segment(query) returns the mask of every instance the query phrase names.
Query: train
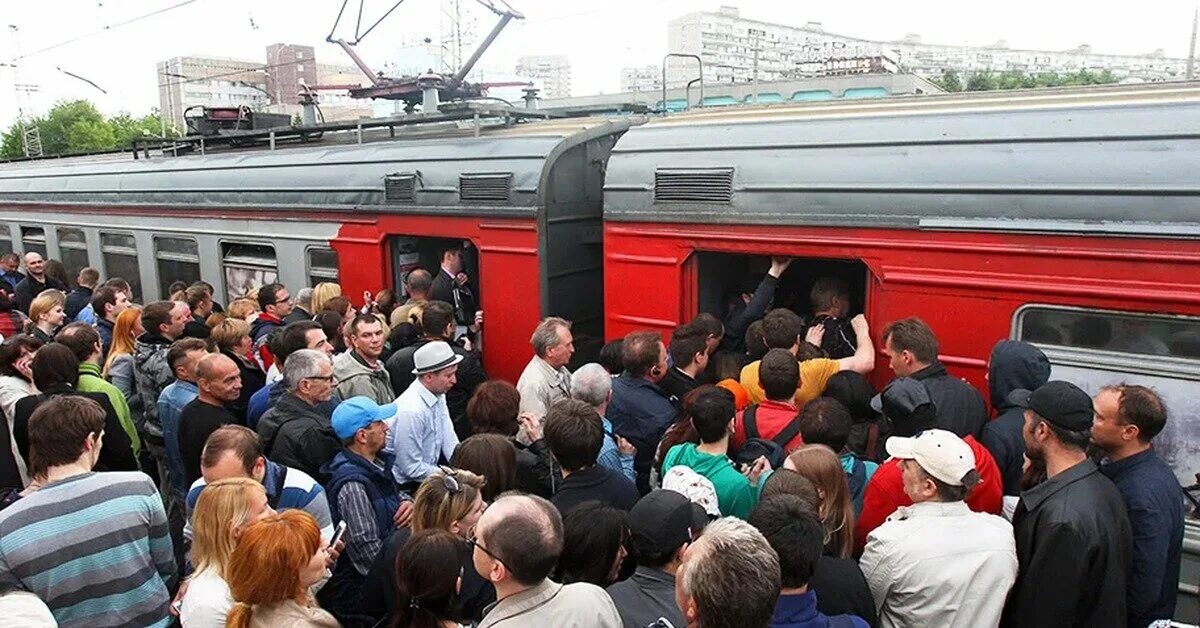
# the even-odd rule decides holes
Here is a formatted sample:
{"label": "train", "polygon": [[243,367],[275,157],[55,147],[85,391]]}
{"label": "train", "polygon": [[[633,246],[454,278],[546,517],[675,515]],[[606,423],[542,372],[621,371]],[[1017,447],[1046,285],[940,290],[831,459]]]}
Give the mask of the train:
{"label": "train", "polygon": [[[669,331],[703,311],[718,313],[772,255],[796,258],[786,280],[798,296],[819,276],[842,276],[875,333],[889,320],[920,315],[938,332],[944,364],[983,391],[990,348],[1002,338],[1038,343],[1053,363],[1053,377],[1073,380],[1090,392],[1116,380],[1153,385],[1167,401],[1171,419],[1155,445],[1186,485],[1200,468],[1200,397],[1191,393],[1200,377],[1200,96],[1200,83],[1170,83],[700,109],[666,116],[604,114],[525,121],[508,116],[426,116],[421,123],[331,134],[297,145],[203,149],[197,154],[136,159],[129,153],[0,164],[0,252],[37,250],[75,269],[87,265],[130,280],[140,301],[159,300],[172,280],[208,280],[228,300],[268,280],[298,286],[336,280],[351,298],[386,287],[402,291],[403,271],[417,265],[436,270],[438,252],[448,244],[463,243],[485,321],[483,361],[490,374],[515,380],[530,355],[529,335],[541,317],[553,315],[573,320],[578,361],[594,358],[603,342],[634,330]],[[1196,622],[1196,565],[1185,566],[1183,617]],[[1200,552],[1200,531],[1189,524],[1186,542],[1190,557]],[[892,376],[882,356],[871,378],[880,387]]]}

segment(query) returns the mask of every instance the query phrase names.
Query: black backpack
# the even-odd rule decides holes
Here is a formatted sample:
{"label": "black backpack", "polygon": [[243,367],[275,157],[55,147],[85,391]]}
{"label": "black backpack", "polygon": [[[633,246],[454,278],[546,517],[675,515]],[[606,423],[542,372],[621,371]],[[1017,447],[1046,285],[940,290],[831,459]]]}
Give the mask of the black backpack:
{"label": "black backpack", "polygon": [[743,426],[746,439],[733,458],[736,463],[750,465],[760,457],[766,457],[773,470],[781,468],[786,457],[785,447],[800,431],[799,415],[793,417],[789,423],[772,439],[761,439],[756,423],[756,416],[757,403],[746,408],[743,414]]}

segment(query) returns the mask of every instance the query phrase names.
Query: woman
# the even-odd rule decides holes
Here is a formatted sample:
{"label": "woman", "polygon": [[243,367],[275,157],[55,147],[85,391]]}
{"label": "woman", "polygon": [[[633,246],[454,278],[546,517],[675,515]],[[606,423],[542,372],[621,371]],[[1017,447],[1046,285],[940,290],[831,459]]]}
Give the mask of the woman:
{"label": "woman", "polygon": [[0,289],[0,340],[9,338],[22,333],[29,321],[24,314],[15,308],[15,303],[9,293]]}
{"label": "woman", "polygon": [[600,587],[606,587],[617,580],[628,553],[627,547],[631,536],[627,512],[611,506],[594,501],[582,503],[570,510],[563,519],[563,549],[553,579],[563,584],[578,582],[588,582]]}
{"label": "woman", "polygon": [[141,426],[143,422],[143,405],[141,397],[137,392],[134,369],[134,350],[136,338],[144,334],[144,328],[141,322],[141,309],[136,306],[130,306],[119,315],[115,321],[111,346],[104,365],[103,376],[121,391],[130,409],[131,416],[135,425]]}
{"label": "woman", "polygon": [[339,625],[332,615],[317,607],[308,589],[325,577],[328,549],[321,539],[317,523],[309,513],[296,509],[291,509],[265,518],[248,526],[232,552],[226,570],[226,578],[234,604],[227,617],[227,628],[335,628]]}
{"label": "woman", "polygon": [[813,482],[821,502],[819,514],[828,535],[826,553],[832,557],[849,558],[853,549],[854,516],[852,503],[845,473],[838,455],[824,445],[806,445],[795,451],[787,457],[784,468],[796,471]]}
{"label": "woman", "polygon": [[[512,384],[498,379],[491,379],[477,386],[466,406],[466,415],[473,434],[497,434],[510,440],[516,450],[516,488],[549,499],[556,491],[562,479],[561,469],[549,449],[549,445],[543,437],[541,422],[529,415],[520,415],[520,394]],[[524,445],[516,438],[521,428],[525,428],[530,445]]]}
{"label": "woman", "polygon": [[20,399],[15,405],[13,425],[13,435],[19,452],[28,465],[29,457],[28,423],[36,408],[50,398],[62,395],[69,395],[85,397],[98,403],[106,415],[103,443],[95,469],[97,471],[136,471],[140,468],[134,454],[130,438],[122,425],[115,409],[106,393],[77,391],[76,387],[79,377],[79,362],[73,352],[65,346],[57,343],[50,343],[39,349],[31,362],[32,382],[41,393]]}
{"label": "woman", "polygon": [[340,285],[336,283],[326,282],[322,282],[313,287],[312,312],[316,313],[325,309],[325,305],[331,298],[342,296],[342,291]]}
{"label": "woman", "polygon": [[241,319],[229,318],[221,322],[212,329],[210,338],[217,346],[220,353],[228,357],[238,365],[242,384],[239,399],[227,404],[227,408],[244,423],[246,420],[249,398],[266,384],[266,375],[250,357],[253,347],[250,332],[250,324]]}
{"label": "woman", "polygon": [[483,500],[490,503],[499,495],[516,487],[516,452],[510,440],[497,434],[476,434],[463,441],[456,449],[450,462],[454,468],[471,471],[483,477],[486,481],[483,487]]}
{"label": "woman", "polygon": [[243,320],[249,322],[253,321],[257,316],[260,310],[256,300],[244,297],[234,300],[229,306],[227,312],[228,317]]}
{"label": "woman", "polygon": [[56,279],[64,286],[69,289],[72,284],[72,279],[68,274],[65,266],[60,260],[52,259],[48,259],[45,263],[44,273],[48,277]]}
{"label": "woman", "polygon": [[385,327],[390,327],[390,318],[391,314],[397,305],[397,298],[393,290],[385,288],[377,293],[374,300],[374,311],[384,317]]}
{"label": "woman", "polygon": [[32,300],[29,310],[29,320],[25,331],[44,343],[52,342],[54,335],[62,325],[65,318],[65,295],[59,290],[45,290]]}
{"label": "woman", "polygon": [[[483,478],[469,471],[443,467],[427,478],[418,488],[413,505],[410,527],[398,529],[385,544],[383,550],[367,574],[363,590],[363,612],[378,619],[395,613],[398,608],[396,569],[398,552],[412,535],[427,530],[443,530],[463,539],[473,538],[475,527],[486,505],[482,497]],[[458,602],[463,617],[476,621],[482,619],[484,608],[496,600],[494,587],[476,572],[469,551],[463,555],[460,563],[463,581]]]}
{"label": "woman", "polygon": [[355,310],[352,304],[346,297],[340,296],[335,296],[326,301],[323,307],[320,311],[329,311],[334,312],[342,316],[343,325],[349,323],[355,315]]}
{"label": "woman", "polygon": [[20,488],[29,484],[30,480],[24,458],[20,455],[13,437],[13,421],[15,417],[15,406],[20,399],[37,394],[38,390],[33,384],[31,364],[34,356],[43,343],[28,334],[18,334],[7,339],[0,346],[0,406],[6,420],[0,427],[4,432],[4,441],[8,446],[0,451],[0,488]]}
{"label": "woman", "polygon": [[461,538],[444,530],[428,529],[414,534],[404,545],[397,556],[396,567],[397,578],[396,611],[391,624],[392,628],[466,628],[458,603],[458,595],[462,582],[462,557],[470,553]]}
{"label": "woman", "polygon": [[193,534],[191,557],[194,570],[187,583],[180,611],[180,619],[184,628],[219,628],[224,627],[229,610],[234,605],[226,579],[226,572],[234,547],[248,525],[275,514],[269,505],[264,486],[259,482],[250,478],[230,478],[208,484],[196,503],[191,519]]}

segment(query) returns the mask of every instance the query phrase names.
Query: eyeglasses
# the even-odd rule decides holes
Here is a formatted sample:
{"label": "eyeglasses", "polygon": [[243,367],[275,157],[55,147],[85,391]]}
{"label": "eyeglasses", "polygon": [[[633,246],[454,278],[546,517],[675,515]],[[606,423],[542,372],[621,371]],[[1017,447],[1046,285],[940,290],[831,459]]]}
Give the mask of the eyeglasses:
{"label": "eyeglasses", "polygon": [[275,304],[282,304],[286,303],[291,302],[292,298],[290,296],[282,298],[275,301]]}
{"label": "eyeglasses", "polygon": [[467,539],[467,543],[471,546],[478,549],[483,552],[494,560],[505,566],[506,570],[508,568],[503,560],[480,543],[477,536],[473,536]]}
{"label": "eyeglasses", "polygon": [[310,380],[320,380],[327,381],[331,383],[335,382],[337,380],[336,376],[331,374],[327,376],[310,376],[303,379]]}

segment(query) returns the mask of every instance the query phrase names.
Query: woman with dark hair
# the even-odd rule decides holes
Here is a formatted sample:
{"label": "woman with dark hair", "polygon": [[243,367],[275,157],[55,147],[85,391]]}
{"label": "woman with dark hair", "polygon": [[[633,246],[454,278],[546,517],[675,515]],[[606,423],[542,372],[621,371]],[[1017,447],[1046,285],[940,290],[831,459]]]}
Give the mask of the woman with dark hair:
{"label": "woman with dark hair", "polygon": [[105,393],[82,392],[75,389],[79,378],[79,360],[69,348],[57,343],[49,343],[38,350],[31,363],[32,382],[41,393],[23,398],[16,403],[13,424],[13,436],[21,456],[28,464],[29,456],[28,423],[35,409],[48,399],[61,395],[71,395],[85,397],[98,403],[105,412],[106,417],[101,450],[95,471],[138,471],[139,467],[133,451],[130,439],[122,425],[115,409]]}
{"label": "woman with dark hair", "polygon": [[28,320],[24,314],[15,308],[15,303],[9,293],[0,289],[0,339],[6,339],[20,334],[25,327]]}
{"label": "woman with dark hair", "polygon": [[850,413],[852,421],[851,431],[846,445],[848,450],[866,460],[881,462],[887,457],[882,445],[892,431],[887,420],[873,410],[870,405],[870,400],[876,395],[876,391],[862,374],[852,371],[841,371],[828,380],[823,396],[837,400]]}
{"label": "woman with dark hair", "polygon": [[482,488],[483,500],[490,503],[499,495],[514,488],[516,484],[516,451],[510,440],[498,434],[474,434],[459,444],[451,460],[451,465],[455,468],[471,471],[485,478],[486,482]]}
{"label": "woman with dark hair", "polygon": [[[516,449],[516,489],[549,499],[556,491],[562,480],[561,469],[550,451],[549,446],[543,436],[541,421],[527,414],[519,414],[520,394],[512,384],[498,379],[491,379],[477,386],[466,406],[466,414],[474,434],[497,434],[509,440]],[[516,437],[523,427],[530,445],[523,444]]]}
{"label": "woman with dark hair", "polygon": [[577,505],[568,512],[563,520],[563,549],[553,579],[560,583],[587,582],[603,588],[617,580],[624,562],[629,553],[627,545],[631,536],[627,512],[594,500]]}
{"label": "woman with dark hair", "polygon": [[44,271],[46,276],[56,279],[68,290],[73,284],[73,278],[69,277],[65,266],[60,260],[48,259],[45,263]]}
{"label": "woman with dark hair", "polygon": [[24,457],[20,455],[13,437],[13,423],[16,405],[19,400],[38,393],[37,388],[33,384],[31,365],[34,356],[43,343],[30,335],[18,334],[4,341],[0,346],[0,405],[6,420],[0,425],[3,435],[2,442],[8,446],[0,449],[0,487],[17,488],[27,485],[30,481]]}
{"label": "woman with dark hair", "polygon": [[426,529],[413,535],[400,550],[396,562],[397,603],[391,626],[395,628],[466,628],[457,600],[462,583],[462,556],[469,552],[461,538],[444,530]]}

